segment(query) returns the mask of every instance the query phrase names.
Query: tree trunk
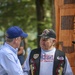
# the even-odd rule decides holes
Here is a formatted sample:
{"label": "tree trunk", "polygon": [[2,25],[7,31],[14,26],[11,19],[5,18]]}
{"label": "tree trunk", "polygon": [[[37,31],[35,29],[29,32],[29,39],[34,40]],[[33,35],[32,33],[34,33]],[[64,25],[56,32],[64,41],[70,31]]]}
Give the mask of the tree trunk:
{"label": "tree trunk", "polygon": [[[44,0],[36,0],[36,8],[37,20],[38,24],[37,22],[37,30],[39,36],[40,34],[41,34],[43,30],[43,26],[44,16],[44,10],[43,3],[44,5]],[[37,40],[38,44],[38,48],[39,46],[39,42],[40,38],[38,35],[37,38],[38,42]]]}

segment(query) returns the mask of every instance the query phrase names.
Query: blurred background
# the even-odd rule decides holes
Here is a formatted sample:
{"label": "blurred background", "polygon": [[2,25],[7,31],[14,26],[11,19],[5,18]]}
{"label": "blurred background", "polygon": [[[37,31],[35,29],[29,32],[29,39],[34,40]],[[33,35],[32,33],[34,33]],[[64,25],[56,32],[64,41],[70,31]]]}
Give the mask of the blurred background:
{"label": "blurred background", "polygon": [[75,75],[75,60],[72,59],[75,59],[75,44],[71,42],[74,41],[75,41],[75,0],[0,0],[0,48],[3,44],[5,39],[4,40],[5,34],[5,32],[8,27],[13,26],[18,26],[22,28],[23,30],[24,31],[29,34],[28,38],[24,39],[25,43],[25,51],[24,53],[26,58],[26,54],[31,52],[29,51],[37,47],[39,47],[39,43],[40,37],[37,36],[40,35],[44,29],[48,28],[49,29],[51,28],[55,30],[56,31],[57,41],[57,47],[60,51],[61,50],[65,52],[70,62],[72,69],[74,73],[74,75]]}
{"label": "blurred background", "polygon": [[39,47],[39,40],[40,38],[38,37],[44,29],[48,28],[51,29],[49,28],[54,28],[54,23],[53,21],[54,17],[53,13],[54,15],[54,4],[53,0],[0,0],[0,47],[4,42],[4,38],[6,29],[11,26],[18,26],[22,28],[27,34],[28,32],[29,37],[28,35],[28,38],[25,39],[25,46],[26,50],[28,48],[33,49],[37,47]]}

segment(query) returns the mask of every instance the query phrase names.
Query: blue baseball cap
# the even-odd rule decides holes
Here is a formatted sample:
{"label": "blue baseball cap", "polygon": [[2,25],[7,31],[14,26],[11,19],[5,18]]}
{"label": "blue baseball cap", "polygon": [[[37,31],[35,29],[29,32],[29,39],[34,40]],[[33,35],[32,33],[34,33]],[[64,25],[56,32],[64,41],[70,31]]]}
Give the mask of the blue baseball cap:
{"label": "blue baseball cap", "polygon": [[29,35],[27,33],[23,32],[23,30],[17,26],[13,26],[9,28],[8,28],[6,32],[7,36],[7,38],[13,39],[14,38],[21,37],[25,38]]}

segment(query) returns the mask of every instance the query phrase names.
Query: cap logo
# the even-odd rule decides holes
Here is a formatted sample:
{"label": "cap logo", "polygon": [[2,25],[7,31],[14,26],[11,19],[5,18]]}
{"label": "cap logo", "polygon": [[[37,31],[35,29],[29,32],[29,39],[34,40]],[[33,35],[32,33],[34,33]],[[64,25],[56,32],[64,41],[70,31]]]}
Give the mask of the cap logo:
{"label": "cap logo", "polygon": [[45,29],[42,34],[43,35],[48,35],[46,34],[50,31],[47,29]]}

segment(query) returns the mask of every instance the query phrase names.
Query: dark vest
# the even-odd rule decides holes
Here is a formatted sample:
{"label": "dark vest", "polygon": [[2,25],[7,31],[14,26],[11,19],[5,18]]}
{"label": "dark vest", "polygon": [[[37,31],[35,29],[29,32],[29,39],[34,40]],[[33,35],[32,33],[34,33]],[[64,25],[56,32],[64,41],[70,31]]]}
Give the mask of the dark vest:
{"label": "dark vest", "polygon": [[[29,60],[30,70],[29,75],[39,75],[40,68],[40,64],[41,52],[41,48],[36,48],[38,49],[35,49],[31,51]],[[56,50],[55,54],[54,59],[53,71],[53,75],[64,75],[63,70],[65,63],[65,53],[59,50]],[[60,73],[59,74],[59,72],[60,72]]]}

